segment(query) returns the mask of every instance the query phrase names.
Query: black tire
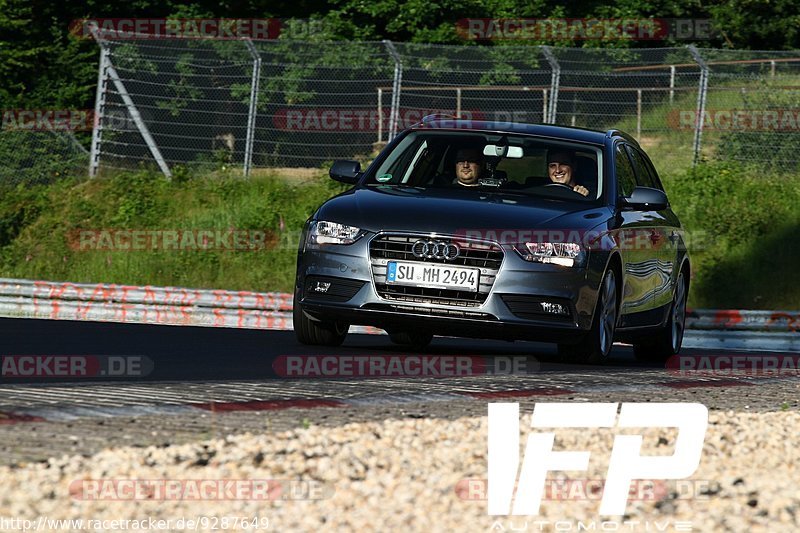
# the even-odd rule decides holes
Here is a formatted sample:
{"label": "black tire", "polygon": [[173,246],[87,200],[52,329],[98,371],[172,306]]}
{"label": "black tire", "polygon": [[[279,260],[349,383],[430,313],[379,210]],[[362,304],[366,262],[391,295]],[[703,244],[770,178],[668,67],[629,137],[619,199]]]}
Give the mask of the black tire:
{"label": "black tire", "polygon": [[642,361],[664,363],[670,357],[679,353],[680,351],[685,330],[686,307],[688,292],[688,285],[683,270],[678,274],[668,320],[665,325],[656,333],[652,337],[638,341],[633,346],[636,359]]}
{"label": "black tire", "polygon": [[297,340],[302,344],[307,345],[314,345],[335,347],[341,345],[348,333],[349,325],[335,322],[321,322],[312,321],[302,310],[297,303],[293,308],[293,326]]}
{"label": "black tire", "polygon": [[408,347],[412,349],[419,350],[423,349],[429,345],[432,340],[433,336],[430,332],[410,331],[387,331],[391,341],[395,344]]}
{"label": "black tire", "polygon": [[606,272],[600,287],[594,317],[590,331],[584,336],[578,344],[558,344],[559,358],[570,362],[598,364],[606,361],[612,349],[618,316],[618,292],[615,271],[611,269]]}

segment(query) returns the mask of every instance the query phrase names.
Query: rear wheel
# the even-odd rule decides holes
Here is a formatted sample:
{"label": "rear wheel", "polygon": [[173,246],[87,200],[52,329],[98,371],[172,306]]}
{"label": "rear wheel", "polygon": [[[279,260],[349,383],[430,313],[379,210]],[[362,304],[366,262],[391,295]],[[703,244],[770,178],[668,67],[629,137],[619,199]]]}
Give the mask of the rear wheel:
{"label": "rear wheel", "polygon": [[349,330],[349,325],[331,321],[312,321],[302,310],[299,304],[295,304],[293,310],[293,325],[297,340],[302,344],[309,345],[332,346],[338,346],[342,344]]}
{"label": "rear wheel", "polygon": [[412,349],[419,350],[428,346],[432,340],[433,336],[430,332],[410,331],[388,331],[389,336],[391,341],[395,344],[408,347]]}
{"label": "rear wheel", "polygon": [[670,357],[679,353],[681,347],[685,329],[686,308],[688,289],[683,270],[678,276],[669,317],[665,326],[650,338],[641,341],[634,344],[634,354],[638,360],[663,363]]}
{"label": "rear wheel", "polygon": [[601,363],[605,361],[610,353],[613,345],[614,337],[618,316],[617,293],[617,282],[614,270],[608,270],[603,279],[599,292],[597,304],[591,329],[578,344],[573,345],[563,344],[558,345],[559,356],[563,359],[575,362],[590,363]]}

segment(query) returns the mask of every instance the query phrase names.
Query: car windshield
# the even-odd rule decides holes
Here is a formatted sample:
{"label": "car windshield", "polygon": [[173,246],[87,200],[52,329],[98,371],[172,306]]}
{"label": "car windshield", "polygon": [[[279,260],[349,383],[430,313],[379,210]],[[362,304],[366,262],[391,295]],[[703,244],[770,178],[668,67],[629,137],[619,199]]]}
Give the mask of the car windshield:
{"label": "car windshield", "polygon": [[399,186],[425,188],[448,188],[486,192],[492,189],[522,194],[578,201],[589,201],[598,199],[602,193],[602,152],[600,147],[560,140],[514,134],[490,133],[486,134],[414,131],[404,137],[366,182],[368,186]]}

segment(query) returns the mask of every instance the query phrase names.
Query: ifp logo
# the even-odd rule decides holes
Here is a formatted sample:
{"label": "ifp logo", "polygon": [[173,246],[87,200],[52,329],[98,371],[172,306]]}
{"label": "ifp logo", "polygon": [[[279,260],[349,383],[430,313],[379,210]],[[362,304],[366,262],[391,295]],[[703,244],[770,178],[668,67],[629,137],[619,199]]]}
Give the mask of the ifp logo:
{"label": "ifp logo", "polygon": [[[670,456],[644,456],[640,454],[643,439],[641,435],[616,435],[614,439],[599,514],[604,515],[624,515],[632,481],[647,479],[680,479],[690,476],[699,466],[704,438],[708,423],[708,410],[704,405],[696,403],[623,403],[617,418],[617,403],[536,403],[531,419],[531,428],[638,428],[661,427],[678,428],[674,454]],[[553,451],[555,432],[538,432],[529,434],[521,467],[519,455],[519,403],[490,403],[488,410],[488,515],[538,515],[548,471],[579,471],[588,469],[590,451]]]}

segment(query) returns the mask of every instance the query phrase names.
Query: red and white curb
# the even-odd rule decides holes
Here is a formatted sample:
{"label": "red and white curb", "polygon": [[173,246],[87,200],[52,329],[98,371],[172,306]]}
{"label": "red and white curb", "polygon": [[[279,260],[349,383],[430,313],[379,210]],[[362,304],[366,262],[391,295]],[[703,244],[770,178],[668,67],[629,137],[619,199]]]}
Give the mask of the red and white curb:
{"label": "red and white curb", "polygon": [[591,393],[665,392],[666,390],[712,388],[749,387],[764,382],[798,381],[796,377],[775,377],[742,379],[720,378],[704,378],[690,379],[676,378],[658,382],[632,385],[605,384],[581,386],[576,388],[552,387],[538,387],[523,389],[438,392],[385,393],[351,398],[299,398],[264,400],[220,401],[173,404],[101,406],[69,406],[35,407],[16,409],[12,412],[0,412],[0,425],[37,422],[65,422],[88,418],[104,418],[142,416],[196,415],[202,412],[217,414],[252,411],[271,411],[291,409],[343,408],[374,406],[418,404],[472,400],[481,401],[512,401],[528,398],[572,396]]}
{"label": "red and white curb", "polygon": [[[165,287],[67,283],[10,279],[0,279],[0,316],[16,318],[35,318],[55,320],[89,321],[278,330],[292,329],[291,314],[293,299],[289,293],[212,290]],[[766,311],[694,309],[687,312],[687,328],[693,330],[754,331],[800,333],[800,311]],[[357,333],[380,333],[377,328],[358,328],[350,330]]]}

